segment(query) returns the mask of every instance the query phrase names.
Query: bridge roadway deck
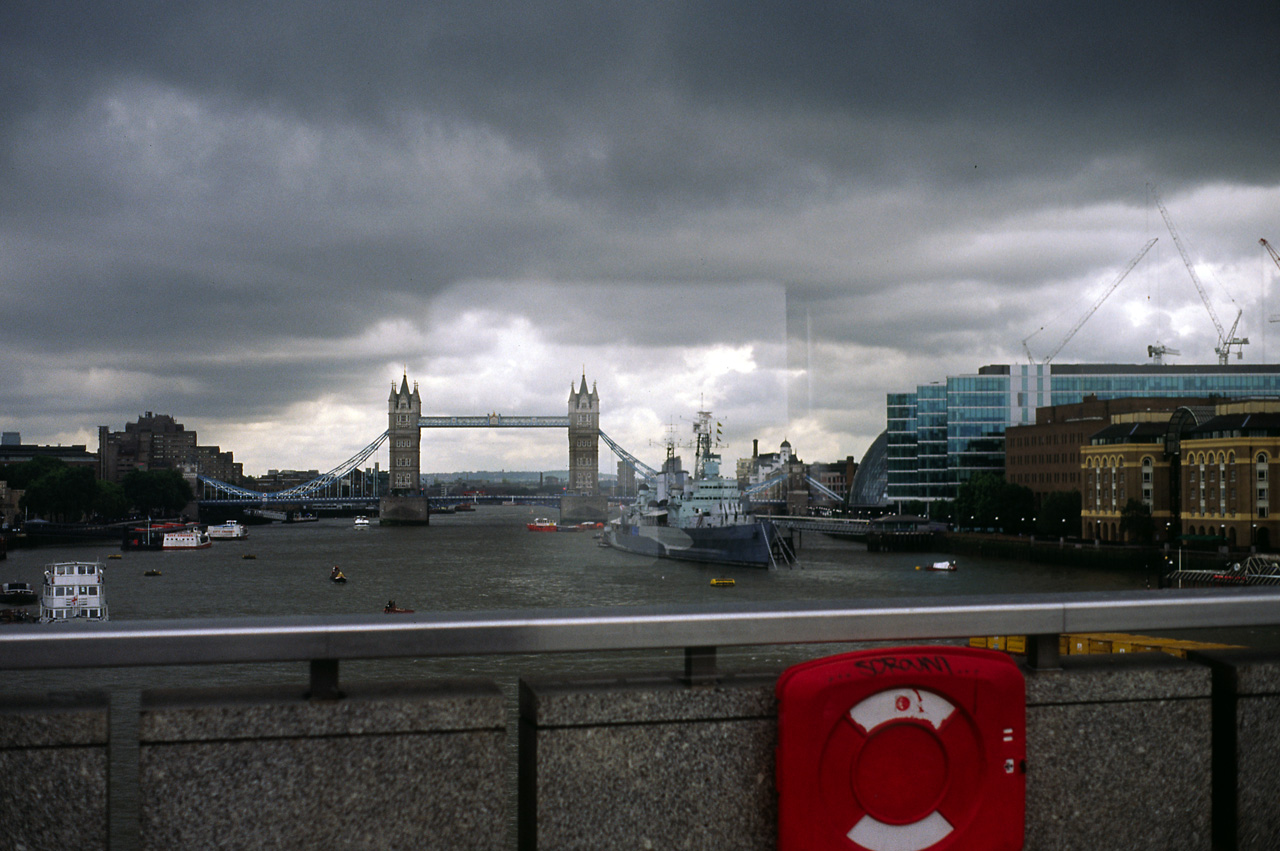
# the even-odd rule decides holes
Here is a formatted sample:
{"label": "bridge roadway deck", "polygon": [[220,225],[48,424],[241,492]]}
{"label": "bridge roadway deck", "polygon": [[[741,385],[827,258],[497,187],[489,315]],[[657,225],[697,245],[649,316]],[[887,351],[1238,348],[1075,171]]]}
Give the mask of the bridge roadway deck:
{"label": "bridge roadway deck", "polygon": [[507,416],[495,414],[475,416],[421,416],[418,424],[420,428],[477,428],[504,427],[527,428],[567,428],[569,424],[569,416]]}

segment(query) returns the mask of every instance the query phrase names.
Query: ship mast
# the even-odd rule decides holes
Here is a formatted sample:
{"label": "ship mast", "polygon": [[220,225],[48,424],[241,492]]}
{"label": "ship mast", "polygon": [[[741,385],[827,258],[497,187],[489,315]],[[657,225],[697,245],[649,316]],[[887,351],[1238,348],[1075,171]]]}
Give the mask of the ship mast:
{"label": "ship mast", "polygon": [[710,425],[712,413],[708,411],[699,411],[697,419],[693,426],[696,437],[695,466],[694,477],[696,481],[705,478],[706,463],[711,457],[712,437]]}

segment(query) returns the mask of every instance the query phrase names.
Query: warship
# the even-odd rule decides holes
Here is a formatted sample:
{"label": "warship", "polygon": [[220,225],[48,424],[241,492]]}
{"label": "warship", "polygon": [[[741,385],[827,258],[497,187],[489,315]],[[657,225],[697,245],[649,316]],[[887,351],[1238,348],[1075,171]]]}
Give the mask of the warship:
{"label": "warship", "polygon": [[694,424],[695,467],[692,476],[682,468],[681,458],[675,454],[675,439],[667,440],[667,457],[660,472],[639,486],[635,503],[621,506],[619,516],[610,521],[603,533],[602,541],[610,547],[653,558],[666,558],[718,564],[773,567],[792,562],[790,549],[770,519],[754,516],[735,480],[720,475],[720,456],[714,452],[715,436],[711,412],[699,411]]}

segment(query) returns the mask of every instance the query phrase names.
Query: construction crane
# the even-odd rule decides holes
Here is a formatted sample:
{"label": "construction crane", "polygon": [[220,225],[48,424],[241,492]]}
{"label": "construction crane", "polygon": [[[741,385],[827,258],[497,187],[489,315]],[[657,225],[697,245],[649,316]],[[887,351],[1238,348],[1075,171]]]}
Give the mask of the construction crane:
{"label": "construction crane", "polygon": [[1163,356],[1168,355],[1176,356],[1181,355],[1180,350],[1174,349],[1164,345],[1157,341],[1156,345],[1148,345],[1147,350],[1148,356],[1154,359],[1154,364],[1159,365],[1163,364]]}
{"label": "construction crane", "polygon": [[1157,195],[1153,193],[1153,197],[1194,284],[1208,312],[1218,334],[1218,344],[1214,349],[1220,365],[1226,365],[1233,346],[1237,347],[1237,355],[1238,359],[1243,357],[1242,346],[1249,343],[1248,338],[1239,338],[1235,336],[1243,311],[1238,309],[1236,318],[1229,331],[1225,330],[1217,315],[1185,249],[1170,215]]}
{"label": "construction crane", "polygon": [[1269,242],[1264,238],[1260,238],[1259,242],[1267,251],[1278,267],[1280,267],[1280,256]]}
{"label": "construction crane", "polygon": [[[1158,240],[1152,237],[1128,263],[1121,272],[1096,300],[1093,304],[1079,319],[1053,351],[1040,362],[1047,365],[1074,336],[1088,319],[1092,316]],[[1028,342],[1034,335],[1045,328],[1041,327],[1021,341],[1028,359],[1032,364],[1036,363],[1029,349]]]}
{"label": "construction crane", "polygon": [[[1280,267],[1280,256],[1269,242],[1264,238],[1260,238],[1259,242],[1266,250],[1278,267]],[[1273,323],[1280,322],[1280,314],[1272,314],[1267,320]]]}

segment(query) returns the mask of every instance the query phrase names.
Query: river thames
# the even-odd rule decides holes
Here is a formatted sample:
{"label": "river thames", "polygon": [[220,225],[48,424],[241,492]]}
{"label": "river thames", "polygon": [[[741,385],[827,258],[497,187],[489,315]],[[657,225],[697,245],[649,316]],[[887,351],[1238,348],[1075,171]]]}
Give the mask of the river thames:
{"label": "river thames", "polygon": [[[769,570],[652,560],[600,546],[594,532],[530,533],[525,524],[548,509],[530,506],[479,506],[475,511],[433,516],[430,527],[355,527],[351,519],[325,519],[312,523],[252,526],[247,540],[216,540],[209,550],[122,552],[112,543],[14,550],[0,566],[2,579],[39,585],[45,563],[68,560],[101,560],[105,567],[105,595],[112,620],[379,613],[388,600],[418,612],[569,608],[677,604],[713,605],[726,601],[774,601],[902,598],[1001,593],[1138,589],[1155,584],[1148,573],[1045,565],[1016,561],[968,558],[952,573],[914,569],[940,556],[917,553],[868,553],[862,544],[806,532],[801,541],[798,567]],[[510,664],[496,659],[347,662],[342,675],[404,676],[406,664],[420,673],[501,673]],[[251,665],[232,673],[204,669],[160,672],[142,678],[146,684],[216,682],[239,679]],[[775,652],[725,649],[718,660],[724,670],[770,663]],[[615,653],[607,658],[561,660],[571,668],[636,664],[638,659]],[[125,668],[107,676],[116,683],[147,686]],[[561,661],[525,659],[521,669],[559,667]],[[349,581],[338,585],[327,578],[336,564]],[[733,587],[712,587],[712,578],[733,578]],[[294,665],[297,676],[305,679],[305,666]]]}

